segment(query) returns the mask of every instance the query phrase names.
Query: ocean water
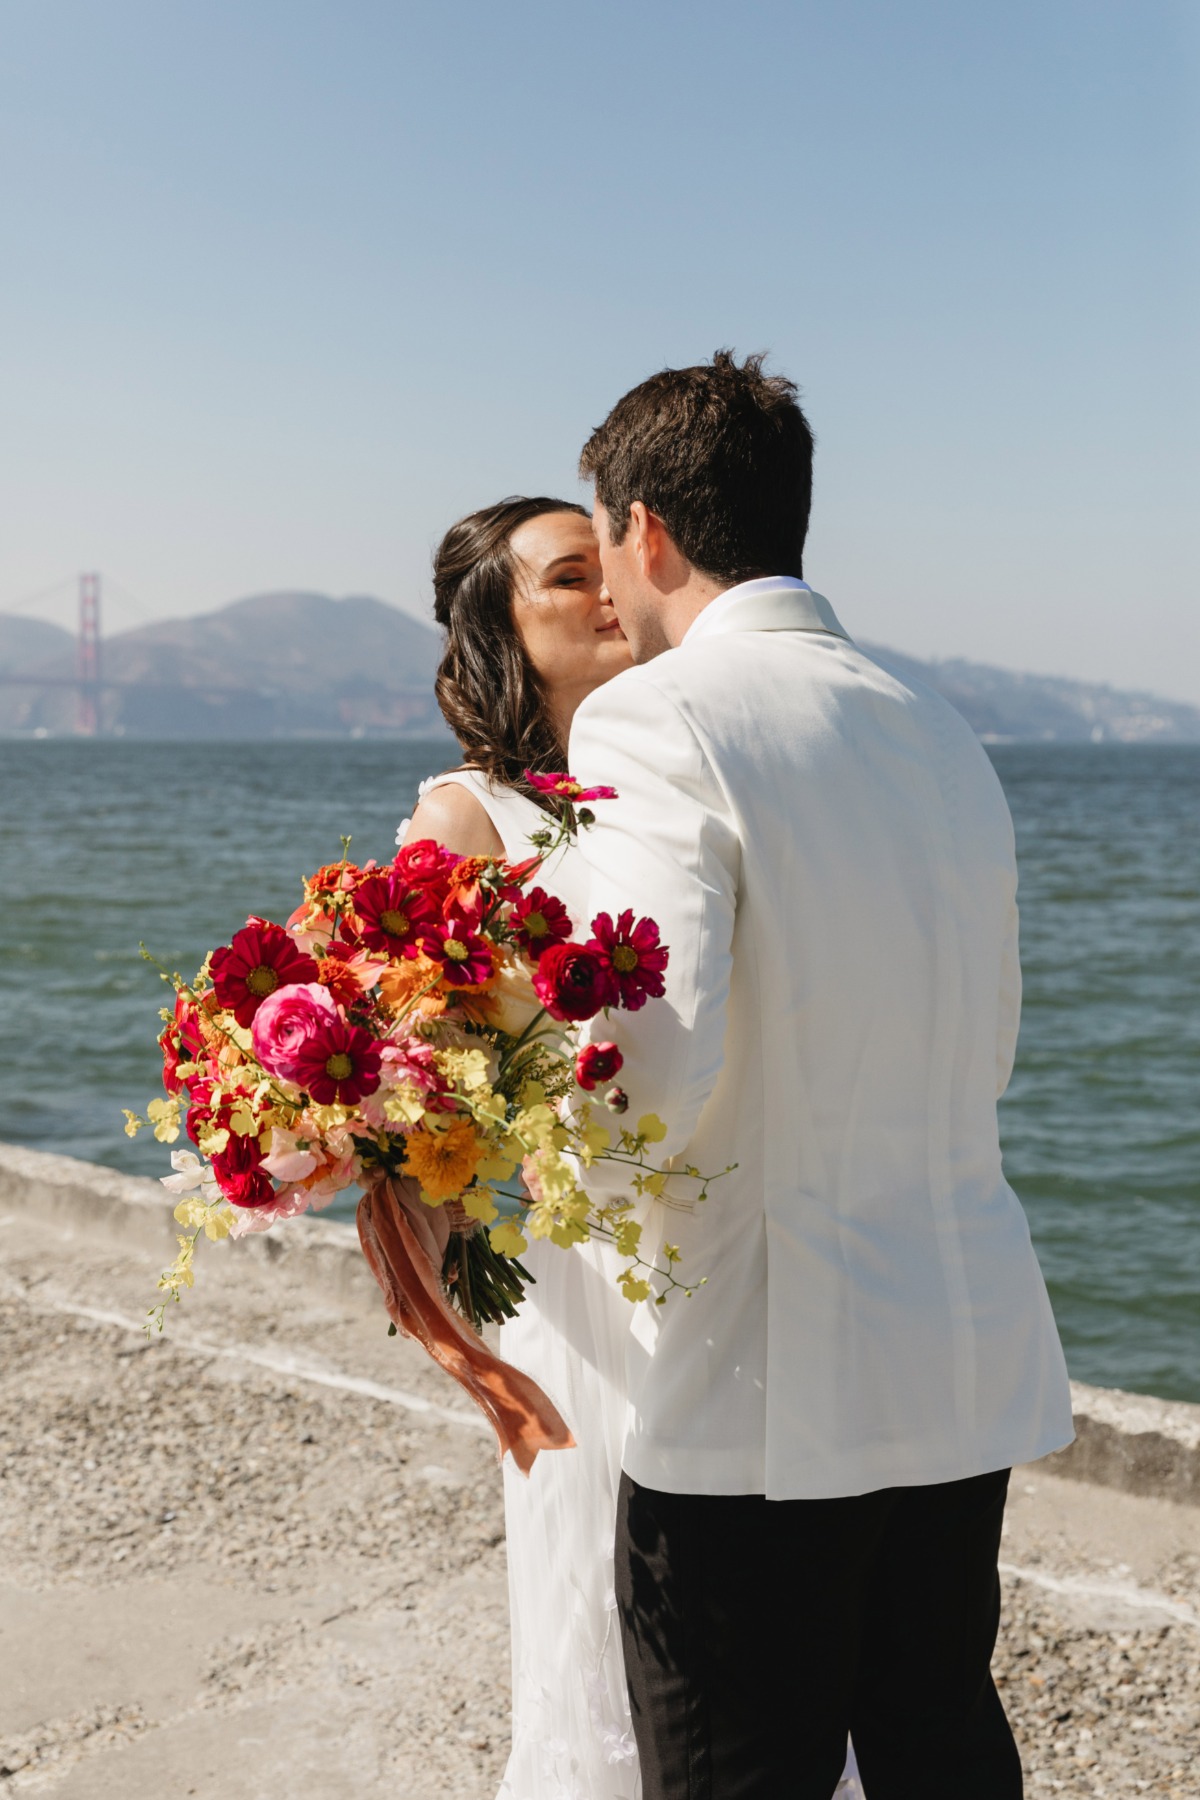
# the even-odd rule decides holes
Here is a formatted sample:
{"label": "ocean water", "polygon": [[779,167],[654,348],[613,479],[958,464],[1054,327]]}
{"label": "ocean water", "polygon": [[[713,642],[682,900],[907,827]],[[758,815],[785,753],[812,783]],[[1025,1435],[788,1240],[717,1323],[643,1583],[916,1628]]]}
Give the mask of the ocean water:
{"label": "ocean water", "polygon": [[[1016,1072],[1001,1114],[1007,1170],[1027,1209],[1074,1375],[1084,1381],[1200,1401],[1200,746],[997,746],[992,753],[1015,816],[1020,861],[1025,1007]],[[282,919],[299,899],[299,876],[340,854],[340,833],[352,833],[354,857],[387,857],[421,778],[448,763],[447,744],[340,742],[203,745],[51,741],[0,741],[0,854],[5,923],[0,938],[0,1137],[150,1175],[167,1171],[167,1148],[123,1136],[121,1107],[141,1110],[158,1089],[157,1010],[169,994],[138,952],[138,940],[187,974],[252,911]]]}

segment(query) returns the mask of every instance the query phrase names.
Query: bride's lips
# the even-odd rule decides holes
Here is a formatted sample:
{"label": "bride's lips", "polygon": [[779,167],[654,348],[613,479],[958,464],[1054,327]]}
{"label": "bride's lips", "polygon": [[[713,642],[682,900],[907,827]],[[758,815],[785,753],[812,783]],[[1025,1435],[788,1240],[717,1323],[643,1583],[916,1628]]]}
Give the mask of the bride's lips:
{"label": "bride's lips", "polygon": [[615,619],[608,624],[595,628],[598,634],[604,634],[616,631],[619,632],[621,628],[619,620]]}

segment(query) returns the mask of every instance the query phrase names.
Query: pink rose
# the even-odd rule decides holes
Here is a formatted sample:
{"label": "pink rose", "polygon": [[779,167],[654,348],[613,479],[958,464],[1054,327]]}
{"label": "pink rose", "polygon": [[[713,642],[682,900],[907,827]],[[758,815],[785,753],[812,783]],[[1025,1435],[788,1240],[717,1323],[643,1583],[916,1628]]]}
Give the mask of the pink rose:
{"label": "pink rose", "polygon": [[321,984],[313,982],[292,984],[278,989],[264,999],[254,1016],[252,1034],[254,1051],[263,1068],[269,1073],[290,1081],[299,1081],[298,1069],[312,1060],[306,1053],[316,1041],[324,1041],[331,1028],[341,1023],[341,1014],[329,990]]}

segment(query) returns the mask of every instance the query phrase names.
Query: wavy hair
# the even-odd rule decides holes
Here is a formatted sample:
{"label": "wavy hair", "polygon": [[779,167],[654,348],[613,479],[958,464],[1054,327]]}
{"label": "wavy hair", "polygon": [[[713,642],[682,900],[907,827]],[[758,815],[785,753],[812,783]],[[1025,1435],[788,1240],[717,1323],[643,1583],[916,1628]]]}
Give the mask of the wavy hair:
{"label": "wavy hair", "polygon": [[512,496],[462,518],[447,531],[434,558],[435,619],[446,633],[446,643],[434,687],[439,706],[463,751],[465,761],[500,782],[542,800],[523,778],[527,768],[540,773],[565,767],[566,748],[556,732],[544,689],[520,639],[512,613],[517,560],[511,549],[512,534],[528,520],[548,513],[567,512],[588,516],[582,505],[545,496]]}

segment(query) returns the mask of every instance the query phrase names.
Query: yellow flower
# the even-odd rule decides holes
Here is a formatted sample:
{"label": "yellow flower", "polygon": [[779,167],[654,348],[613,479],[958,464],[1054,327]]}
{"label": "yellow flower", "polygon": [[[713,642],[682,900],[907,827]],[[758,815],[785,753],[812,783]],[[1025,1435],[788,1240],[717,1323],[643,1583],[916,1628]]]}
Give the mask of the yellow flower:
{"label": "yellow flower", "polygon": [[489,1146],[476,1171],[477,1176],[486,1180],[504,1181],[510,1178],[516,1167],[515,1161],[502,1153],[500,1149]]}
{"label": "yellow flower", "polygon": [[389,1122],[415,1125],[424,1117],[426,1109],[425,1099],[413,1083],[402,1083],[383,1100],[383,1111]]}
{"label": "yellow flower", "polygon": [[473,1177],[484,1152],[469,1119],[453,1116],[446,1125],[433,1128],[428,1120],[411,1133],[407,1140],[406,1153],[408,1166],[421,1185],[424,1197],[434,1205],[461,1194]]}
{"label": "yellow flower", "polygon": [[[557,1123],[554,1113],[543,1099],[534,1103],[524,1105],[513,1122],[511,1129],[513,1137],[529,1148],[538,1148],[551,1142]],[[528,1085],[524,1093],[529,1091]]]}
{"label": "yellow flower", "polygon": [[485,1224],[491,1224],[499,1215],[491,1190],[485,1186],[472,1186],[461,1195],[461,1203],[468,1216]]}
{"label": "yellow flower", "polygon": [[642,1227],[640,1223],[627,1219],[617,1226],[615,1233],[615,1240],[618,1253],[623,1256],[631,1257],[636,1254],[640,1242]]}
{"label": "yellow flower", "polygon": [[175,1221],[186,1227],[203,1228],[206,1236],[212,1241],[218,1241],[227,1235],[233,1222],[233,1214],[229,1209],[219,1204],[215,1205],[195,1197],[182,1200],[174,1211]]}
{"label": "yellow flower", "polygon": [[482,1088],[490,1088],[488,1059],[483,1051],[475,1048],[463,1049],[448,1048],[435,1053],[435,1060],[439,1069],[448,1081],[465,1093]]}
{"label": "yellow flower", "polygon": [[630,1302],[635,1303],[645,1300],[649,1297],[651,1290],[648,1281],[637,1276],[633,1268],[624,1270],[619,1278],[619,1283],[625,1296]]}
{"label": "yellow flower", "polygon": [[123,1109],[125,1121],[124,1132],[127,1137],[135,1138],[145,1122],[129,1109]]}
{"label": "yellow flower", "polygon": [[647,1143],[656,1143],[662,1141],[666,1136],[666,1127],[656,1114],[650,1113],[640,1117],[637,1126],[637,1135]]}
{"label": "yellow flower", "polygon": [[516,1221],[511,1218],[506,1218],[490,1229],[489,1238],[492,1248],[499,1254],[515,1258],[528,1250],[528,1244]]}
{"label": "yellow flower", "polygon": [[154,1136],[157,1141],[166,1143],[175,1142],[179,1135],[180,1123],[180,1107],[177,1099],[153,1099],[147,1107],[147,1119],[154,1125]]}

